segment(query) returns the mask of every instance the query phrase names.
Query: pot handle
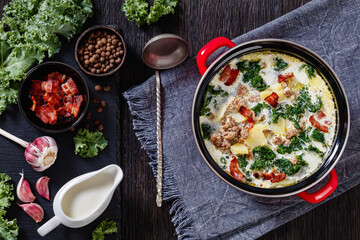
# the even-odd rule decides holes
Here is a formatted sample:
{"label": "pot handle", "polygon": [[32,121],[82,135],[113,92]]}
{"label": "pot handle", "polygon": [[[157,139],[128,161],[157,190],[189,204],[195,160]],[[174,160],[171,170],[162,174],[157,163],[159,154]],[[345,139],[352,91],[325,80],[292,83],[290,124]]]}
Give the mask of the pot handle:
{"label": "pot handle", "polygon": [[203,75],[207,69],[206,62],[210,55],[220,48],[225,46],[231,48],[237,45],[230,40],[224,37],[217,37],[209,42],[204,46],[201,48],[197,55],[197,64],[201,75]]}
{"label": "pot handle", "polygon": [[313,193],[309,193],[305,191],[297,194],[297,196],[310,203],[318,203],[323,201],[324,200],[334,192],[338,184],[338,178],[336,173],[334,169],[329,174],[330,177],[328,181],[322,188],[317,191]]}

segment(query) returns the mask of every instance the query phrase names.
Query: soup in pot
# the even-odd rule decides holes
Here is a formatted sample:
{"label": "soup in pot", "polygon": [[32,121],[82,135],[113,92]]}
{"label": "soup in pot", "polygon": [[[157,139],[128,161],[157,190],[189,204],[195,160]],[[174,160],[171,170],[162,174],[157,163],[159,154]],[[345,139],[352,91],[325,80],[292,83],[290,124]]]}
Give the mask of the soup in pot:
{"label": "soup in pot", "polygon": [[211,80],[204,94],[199,118],[202,136],[207,150],[216,163],[227,173],[237,180],[257,187],[266,188],[285,187],[296,183],[306,178],[316,171],[330,152],[334,139],[336,127],[336,110],[333,95],[326,82],[318,72],[309,64],[293,56],[284,53],[268,51],[262,51],[248,54],[234,59],[221,69]]}

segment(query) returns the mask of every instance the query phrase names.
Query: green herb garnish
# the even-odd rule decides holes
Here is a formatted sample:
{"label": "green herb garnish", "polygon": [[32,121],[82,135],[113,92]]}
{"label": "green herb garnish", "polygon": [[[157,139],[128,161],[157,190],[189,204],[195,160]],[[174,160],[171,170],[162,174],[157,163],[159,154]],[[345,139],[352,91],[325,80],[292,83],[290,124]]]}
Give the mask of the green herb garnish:
{"label": "green herb garnish", "polygon": [[286,69],[288,67],[288,63],[283,60],[283,59],[276,57],[275,60],[275,65],[274,70],[278,71]]}
{"label": "green herb garnish", "polygon": [[249,83],[250,86],[260,91],[263,91],[269,87],[264,81],[262,77],[259,74],[261,68],[260,64],[260,60],[256,61],[249,61],[246,60],[239,62],[236,64],[239,70],[243,73],[244,73],[243,80],[244,83]]}
{"label": "green herb garnish", "polygon": [[75,150],[75,154],[85,158],[91,158],[98,155],[99,151],[100,150],[104,150],[108,143],[104,137],[102,132],[99,131],[91,132],[87,129],[83,128],[78,131],[76,136],[74,138]]}
{"label": "green herb garnish", "polygon": [[308,64],[304,64],[300,67],[300,71],[301,70],[305,68],[306,73],[309,79],[314,78],[315,76],[315,69],[311,66]]}
{"label": "green herb garnish", "polygon": [[289,160],[284,158],[278,159],[274,161],[274,165],[277,166],[281,173],[282,172],[283,172],[290,176],[296,174],[302,167],[307,165],[307,164],[303,159],[302,161],[302,156],[300,162],[298,157],[298,162],[296,165],[292,164]]}
{"label": "green herb garnish", "polygon": [[107,219],[101,222],[92,233],[92,240],[103,240],[105,239],[105,235],[115,233],[117,233],[118,229],[115,221],[110,221]]}
{"label": "green herb garnish", "polygon": [[252,110],[254,111],[256,117],[264,108],[266,108],[270,110],[271,108],[272,107],[267,104],[263,103],[258,103],[256,106],[251,109]]}
{"label": "green herb garnish", "polygon": [[10,207],[11,203],[14,199],[14,193],[13,195],[14,186],[9,175],[2,173],[0,175],[0,239],[13,240],[17,239],[18,234],[19,232],[19,228],[17,224],[17,219],[14,219],[10,221],[4,218],[8,208]]}
{"label": "green herb garnish", "polygon": [[324,143],[325,143],[324,133],[317,129],[314,129],[311,135],[311,138],[319,142]]}
{"label": "green herb garnish", "polygon": [[211,126],[209,126],[211,125],[207,123],[203,123],[202,122],[201,127],[203,134],[204,139],[209,139],[211,134],[213,130]]}

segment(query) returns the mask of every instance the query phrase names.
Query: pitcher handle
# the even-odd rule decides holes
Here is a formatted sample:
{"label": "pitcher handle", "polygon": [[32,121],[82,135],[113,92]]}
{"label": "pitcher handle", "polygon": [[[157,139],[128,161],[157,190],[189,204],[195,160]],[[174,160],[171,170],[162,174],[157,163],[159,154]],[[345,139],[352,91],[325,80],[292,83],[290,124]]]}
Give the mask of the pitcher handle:
{"label": "pitcher handle", "polygon": [[59,218],[55,216],[52,218],[44,224],[39,228],[38,228],[37,232],[38,232],[40,236],[44,237],[46,235],[59,225],[61,224],[61,222]]}

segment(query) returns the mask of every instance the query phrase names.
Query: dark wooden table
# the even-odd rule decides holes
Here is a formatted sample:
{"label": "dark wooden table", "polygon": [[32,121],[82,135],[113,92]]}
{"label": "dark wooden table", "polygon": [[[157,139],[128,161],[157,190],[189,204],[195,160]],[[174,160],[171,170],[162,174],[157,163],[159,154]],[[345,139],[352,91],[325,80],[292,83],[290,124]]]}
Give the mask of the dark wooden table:
{"label": "dark wooden table", "polygon": [[[159,22],[148,27],[139,28],[133,23],[129,23],[121,10],[122,1],[116,0],[93,0],[94,8],[94,16],[87,22],[87,26],[102,24],[116,24],[122,29],[128,51],[127,59],[119,73],[120,89],[118,89],[119,95],[127,89],[144,81],[155,73],[143,64],[141,58],[141,52],[144,45],[151,37],[161,33],[173,33],[182,36],[191,46],[190,57],[196,56],[197,51],[206,43],[217,36],[223,36],[231,39],[262,25],[295,9],[310,1],[308,0],[216,0],[179,0],[179,4],[174,15],[163,17]],[[124,172],[124,179],[121,185],[121,215],[118,220],[121,224],[121,233],[122,239],[176,239],[175,231],[169,212],[172,203],[165,203],[161,209],[155,206],[155,180],[148,164],[149,159],[136,138],[132,126],[132,119],[125,101],[120,96],[121,128],[121,160],[120,164]],[[265,235],[259,239],[360,239],[360,185],[338,197],[297,218]],[[0,7],[9,2],[9,0],[0,1]]]}

